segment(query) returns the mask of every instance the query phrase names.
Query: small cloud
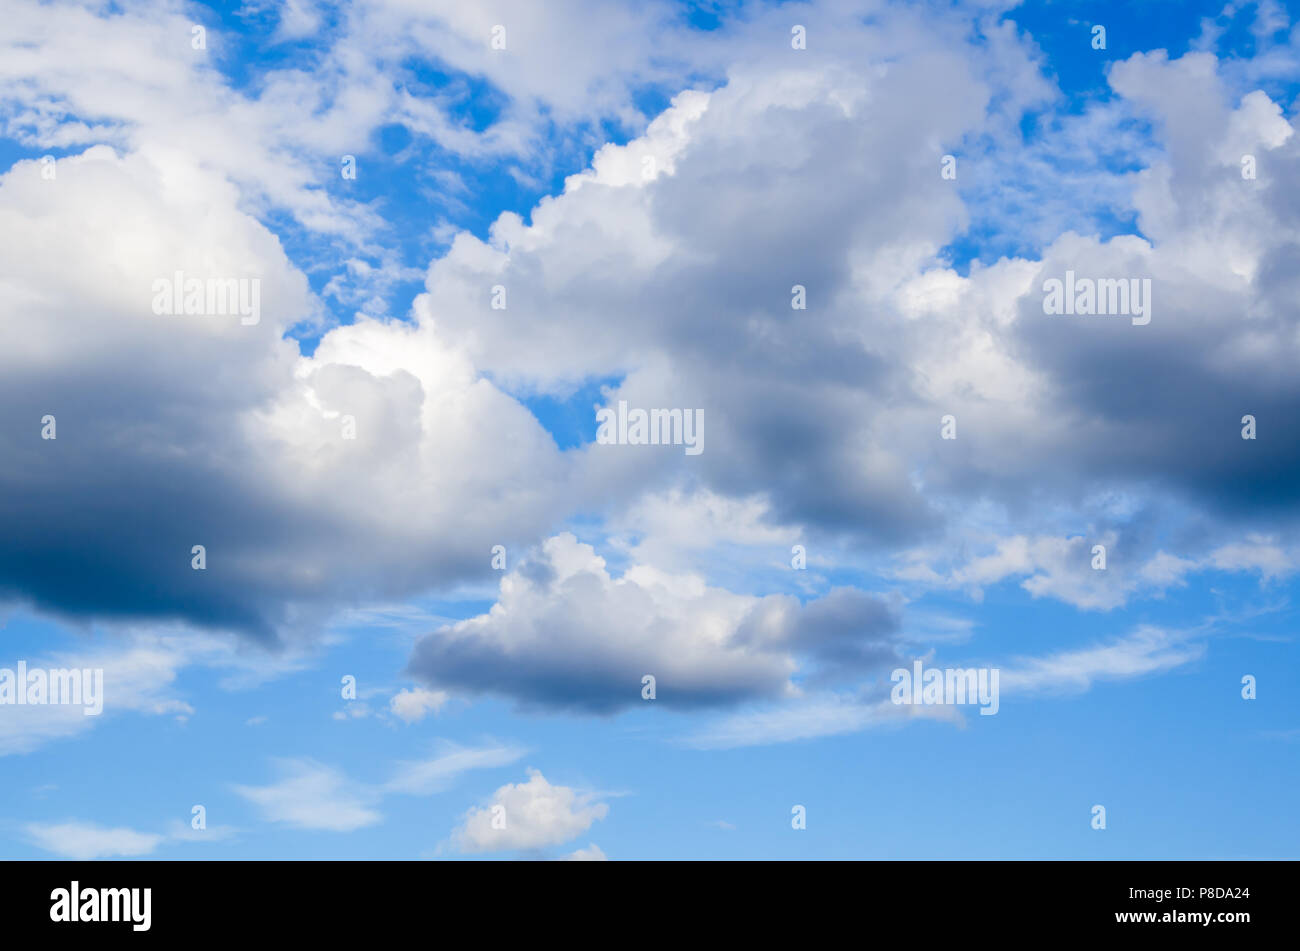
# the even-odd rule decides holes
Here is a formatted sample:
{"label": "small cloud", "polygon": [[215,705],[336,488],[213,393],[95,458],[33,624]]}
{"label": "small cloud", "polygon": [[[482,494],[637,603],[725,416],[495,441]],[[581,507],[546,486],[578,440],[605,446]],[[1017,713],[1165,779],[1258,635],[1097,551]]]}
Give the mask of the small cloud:
{"label": "small cloud", "polygon": [[167,838],[172,841],[195,842],[212,842],[230,839],[237,833],[237,829],[230,826],[214,826],[203,829],[194,829],[190,823],[179,820],[173,820],[168,824],[167,833]]}
{"label": "small cloud", "polygon": [[421,720],[431,711],[436,714],[450,697],[447,691],[416,688],[402,690],[391,698],[389,706],[392,713],[408,724]]}
{"label": "small cloud", "polygon": [[333,719],[337,721],[345,721],[349,719],[359,719],[368,717],[371,713],[369,706],[365,703],[361,701],[351,701],[347,706],[340,710],[333,713]]}
{"label": "small cloud", "polygon": [[71,821],[55,824],[30,823],[23,827],[28,839],[39,848],[64,858],[85,860],[120,856],[129,857],[150,854],[165,838],[161,835],[140,832],[126,827],[108,828],[85,822]]}
{"label": "small cloud", "polygon": [[596,821],[602,820],[608,813],[608,804],[591,802],[591,796],[568,787],[551,785],[537,769],[528,769],[528,783],[505,785],[498,789],[487,806],[468,810],[460,827],[453,832],[452,843],[463,852],[492,852],[514,850],[534,850],[562,844],[585,832]]}
{"label": "small cloud", "polygon": [[316,762],[305,760],[282,760],[279,765],[284,777],[277,783],[261,787],[233,785],[233,791],[255,805],[268,822],[281,822],[302,829],[346,832],[381,822],[382,816],[367,805],[368,796],[339,772]]}
{"label": "small cloud", "polygon": [[596,843],[591,843],[586,849],[580,849],[561,857],[560,861],[609,861],[606,855]]}
{"label": "small cloud", "polygon": [[498,747],[478,749],[466,749],[449,745],[446,751],[434,758],[420,761],[407,761],[398,763],[393,777],[385,787],[385,791],[415,795],[429,794],[444,789],[463,773],[470,770],[506,766],[516,761],[526,753],[522,748]]}

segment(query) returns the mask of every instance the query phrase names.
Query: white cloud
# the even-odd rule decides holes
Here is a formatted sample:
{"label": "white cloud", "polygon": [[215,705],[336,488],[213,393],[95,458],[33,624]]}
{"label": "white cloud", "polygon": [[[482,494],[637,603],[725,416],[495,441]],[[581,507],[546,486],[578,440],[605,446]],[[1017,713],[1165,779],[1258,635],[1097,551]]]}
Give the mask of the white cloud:
{"label": "white cloud", "polygon": [[149,855],[166,838],[161,835],[141,832],[125,827],[106,827],[84,822],[71,821],[62,823],[29,823],[23,827],[27,837],[40,848],[63,858],[78,860]]}
{"label": "white cloud", "polygon": [[340,710],[336,711],[332,714],[332,718],[337,721],[346,721],[350,719],[363,719],[369,717],[371,713],[370,707],[363,701],[358,700],[356,701],[350,701]]}
{"label": "white cloud", "polygon": [[[991,102],[1030,55],[1000,31],[1003,73],[936,36],[924,80],[898,68],[874,71],[868,43],[855,69],[828,57],[807,68],[731,71],[728,83],[704,96],[684,95],[639,140],[601,151],[594,171],[570,178],[563,194],[539,204],[529,222],[503,214],[485,243],[464,235],[429,269],[428,292],[415,305],[496,378],[556,391],[583,377],[627,376],[603,401],[706,407],[710,448],[690,465],[667,454],[587,451],[581,469],[593,498],[606,500],[611,484],[625,489],[621,502],[690,481],[737,501],[762,497],[766,522],[834,533],[859,524],[862,544],[895,545],[941,523],[968,530],[979,503],[1002,506],[1010,536],[1027,546],[974,566],[967,584],[1025,569],[1027,590],[1091,610],[1115,609],[1139,591],[1160,593],[1158,569],[1090,574],[1073,570],[1074,546],[1043,523],[1088,524],[1104,514],[1099,485],[1137,500],[1131,516],[1175,524],[1201,509],[1217,535],[1251,530],[1221,515],[1245,502],[1243,486],[1262,485],[1293,511],[1296,482],[1268,474],[1295,470],[1294,308],[1288,282],[1298,217],[1281,188],[1300,161],[1292,126],[1263,92],[1249,92],[1234,107],[1214,57],[1144,54],[1115,65],[1113,105],[1062,123],[1062,134],[1043,138],[1093,146],[1087,178],[1068,180],[1064,203],[1093,207],[1102,177],[1110,215],[1137,212],[1143,234],[1102,239],[1061,231],[1059,214],[1040,260],[1004,260],[961,276],[934,258],[961,231],[963,185],[945,189],[932,168],[936,141],[987,133],[1002,150],[983,163],[996,168],[1023,143]],[[1070,268],[1081,274],[1150,276],[1159,310],[1150,326],[1044,318],[1040,283]],[[1157,137],[1123,153],[1151,163],[1144,172],[1120,177],[1105,167],[1102,129],[1135,129],[1138,117],[1158,119]],[[1225,406],[1265,407],[1273,431],[1267,443],[1242,443]],[[487,313],[474,303],[482,285],[507,283],[525,318]],[[1238,159],[1252,148],[1269,157],[1271,176],[1243,188]],[[790,273],[807,285],[816,302],[807,319],[789,313]],[[961,438],[945,443],[935,436],[940,415],[957,411]],[[649,539],[645,558],[678,558],[681,549]],[[1038,173],[1060,193],[1063,155]],[[906,115],[880,116],[881,102],[906,102]],[[1192,532],[1171,557],[1197,556]],[[887,146],[858,120],[868,108]],[[646,155],[656,158],[657,175],[634,173]],[[915,152],[908,168],[878,167]]]}
{"label": "white cloud", "polygon": [[[1185,586],[1190,575],[1213,570],[1228,572],[1257,572],[1264,581],[1295,573],[1298,558],[1281,546],[1276,538],[1252,533],[1237,541],[1212,548],[1206,556],[1181,557],[1160,549],[1151,554],[1149,540],[1106,530],[1083,536],[1016,536],[967,539],[963,544],[923,547],[900,552],[894,577],[930,586],[966,589],[977,601],[982,599],[984,587],[1012,579],[1020,579],[1020,586],[1035,597],[1050,597],[1083,610],[1109,611],[1139,597],[1161,597],[1169,588]],[[1105,568],[1093,568],[1095,545],[1106,548]]]}
{"label": "white cloud", "polygon": [[[774,707],[738,712],[715,720],[683,738],[684,745],[701,749],[720,749],[764,745],[846,734],[924,719],[945,721],[957,726],[965,726],[964,708],[955,704],[918,705],[893,703],[889,698],[878,699],[868,690],[856,695],[824,693]],[[1036,658],[1012,658],[1002,662],[962,663],[956,667],[996,667],[999,671],[999,695],[1034,694],[1061,695],[1082,692],[1103,681],[1119,681],[1172,670],[1199,660],[1207,651],[1203,639],[1197,641],[1187,634],[1143,624],[1131,634],[1108,643],[1067,650]],[[935,667],[932,654],[928,662]]]}
{"label": "white cloud", "polygon": [[[308,358],[281,334],[310,308],[305,277],[290,265],[274,236],[241,210],[230,184],[163,156],[117,155],[102,147],[61,161],[57,181],[42,181],[35,163],[20,163],[0,180],[0,211],[23,236],[0,253],[0,371],[0,440],[6,453],[21,453],[31,463],[2,477],[8,504],[0,503],[6,548],[0,551],[0,581],[44,609],[149,620],[176,619],[282,644],[314,638],[331,611],[367,601],[411,596],[441,579],[453,583],[486,572],[490,546],[535,537],[577,497],[564,475],[568,466],[535,418],[439,339],[434,327],[361,320],[326,335]],[[261,280],[262,320],[248,327],[231,317],[161,317],[152,312],[151,283],[178,270],[190,275],[228,275]],[[48,414],[58,417],[59,439],[46,443],[21,420]],[[36,528],[19,513],[48,504],[69,515]],[[108,572],[115,583],[98,589],[72,583],[86,571]],[[190,571],[191,544],[209,547],[207,571]],[[356,440],[343,439],[343,414],[356,418]],[[48,560],[64,565],[67,573],[36,568]],[[360,547],[374,553],[362,563],[351,556]],[[155,522],[153,533],[120,529]],[[75,512],[54,499],[78,498]],[[478,504],[486,491],[500,501]]]}
{"label": "white cloud", "polygon": [[390,699],[390,709],[393,714],[408,724],[421,720],[430,712],[437,713],[447,701],[450,696],[444,691],[434,691],[421,688],[402,689]]}
{"label": "white cloud", "polygon": [[791,547],[801,537],[798,526],[772,524],[769,504],[761,495],[735,498],[706,489],[689,492],[678,486],[659,492],[651,492],[630,503],[624,511],[613,513],[606,526],[611,533],[610,546],[625,551],[629,559],[674,571],[716,569],[719,561],[751,555],[759,564],[745,564],[743,568],[769,567],[776,556],[783,568],[788,568]]}
{"label": "white cloud", "polygon": [[167,826],[167,840],[172,841],[194,843],[205,843],[227,841],[233,838],[239,832],[235,827],[222,825],[214,825],[201,829],[195,829],[190,823],[176,819],[170,821]]}
{"label": "white cloud", "polygon": [[562,857],[563,861],[608,861],[607,857],[601,848],[593,842],[588,847],[579,849]]}
{"label": "white cloud", "polygon": [[[682,41],[687,64],[658,61],[664,37],[681,31],[668,5],[617,11],[575,0],[546,15],[528,4],[506,4],[509,50],[487,49],[490,14],[452,3],[369,2],[349,14],[317,72],[274,71],[249,100],[188,47],[188,20],[167,3],[115,15],[19,1],[0,47],[0,121],[29,145],[93,148],[60,160],[55,183],[22,161],[0,180],[0,284],[0,451],[25,465],[0,479],[0,584],[45,609],[237,630],[272,646],[307,640],[336,612],[484,577],[491,545],[528,548],[576,513],[595,512],[633,563],[620,577],[570,535],[550,538],[537,565],[506,575],[493,610],[423,637],[411,663],[424,680],[525,701],[606,710],[639,701],[640,677],[654,673],[664,702],[727,703],[792,695],[810,644],[794,636],[806,613],[792,598],[719,583],[703,551],[726,544],[767,553],[795,532],[874,554],[904,551],[902,581],[974,590],[1013,577],[1031,594],[1101,611],[1176,586],[1206,567],[1279,577],[1294,570],[1300,340],[1294,335],[1300,143],[1282,108],[1211,55],[1138,54],[1112,66],[1113,101],[1059,123],[1054,149],[1088,151],[1082,178],[1062,180],[1059,151],[1022,147],[1021,111],[1051,99],[1035,48],[1009,25],[984,25],[902,9],[865,26],[847,8],[809,9],[817,55],[792,57],[775,30],[787,11],[749,11],[715,35]],[[539,117],[631,116],[633,87],[660,78],[679,92],[672,107],[624,145],[607,147],[528,216],[501,214],[484,241],[462,231],[429,270],[410,322],[361,317],[303,356],[283,332],[320,311],[304,274],[255,215],[282,206],[310,230],[348,238],[340,263],[357,282],[400,273],[355,250],[382,224],[374,210],[331,197],[314,168],[394,118],[465,155],[524,153],[538,145]],[[600,399],[705,408],[710,440],[702,457],[582,448],[564,453],[512,392],[564,393],[594,379],[618,380]],[[941,256],[988,197],[938,177],[936,158],[948,147],[962,152],[963,168],[1032,168],[1053,186],[1022,194],[1052,228],[1036,255],[955,272]],[[1151,276],[1159,308],[1150,326],[1043,319],[1041,279],[1066,270]],[[148,311],[149,282],[176,269],[259,276],[266,313],[257,325],[157,318]],[[505,92],[504,118],[483,134],[456,124],[443,106],[399,89],[383,65],[420,48]],[[123,708],[185,716],[189,705],[168,686],[185,656],[146,646],[120,662]],[[1182,656],[1139,647],[1037,661],[1023,683],[1072,682]],[[1143,237],[1060,230],[1070,204],[1135,214]],[[1094,491],[1100,483],[1133,500],[1128,514],[1154,540],[1172,523],[1205,522],[1129,549]],[[1096,143],[1138,118],[1154,120],[1155,139],[1126,132],[1119,143],[1148,167],[1112,175]],[[0,733],[0,752],[85,728],[54,716]],[[393,715],[414,719],[443,702],[432,689],[392,698]],[[1106,573],[1085,565],[1092,538],[1058,530],[1091,524],[1112,549]],[[854,702],[826,702],[830,722],[849,729],[874,717]],[[304,36],[318,25],[315,5],[287,7],[280,28]],[[58,410],[61,439],[37,451],[30,421]],[[831,593],[810,616],[833,628],[855,596]],[[756,730],[807,736],[812,707]],[[948,561],[914,545],[935,537],[973,544]],[[1261,416],[1261,438],[1248,444],[1235,436],[1242,406]],[[213,542],[208,572],[187,570],[191,542]],[[1246,150],[1261,158],[1261,179],[1246,185],[1235,164]],[[703,66],[727,81],[709,92],[683,87]],[[508,283],[510,310],[490,312],[485,289]],[[959,416],[958,440],[936,439],[938,417]],[[789,310],[792,283],[808,286],[810,311]],[[1273,45],[1276,15],[1259,13],[1260,35]],[[356,417],[358,439],[340,439],[342,416]],[[30,510],[67,514],[33,524]]]}
{"label": "white cloud", "polygon": [[118,857],[132,857],[152,854],[162,842],[213,842],[230,840],[238,830],[228,826],[213,826],[203,830],[195,830],[187,823],[177,820],[169,821],[166,834],[147,833],[125,827],[106,827],[94,823],[74,820],[61,823],[28,823],[23,827],[27,838],[41,849],[68,859],[92,859]]}
{"label": "white cloud", "polygon": [[866,729],[889,725],[900,725],[917,719],[942,720],[954,723],[962,722],[962,714],[956,706],[935,705],[931,706],[894,704],[889,700],[869,700],[859,696],[828,693],[770,708],[733,713],[707,724],[684,737],[683,744],[698,749],[725,749],[783,743],[858,732]]}
{"label": "white cloud", "polygon": [[385,791],[413,795],[425,795],[443,790],[463,774],[471,770],[494,768],[512,764],[527,752],[519,748],[501,746],[478,748],[463,748],[449,744],[433,759],[399,762],[385,787]]}
{"label": "white cloud", "polygon": [[1251,535],[1244,540],[1219,547],[1210,554],[1209,561],[1216,568],[1227,571],[1255,571],[1260,573],[1265,580],[1294,573],[1297,565],[1296,556],[1283,550],[1274,539],[1259,535]]}
{"label": "white cloud", "polygon": [[1045,692],[1067,693],[1087,690],[1099,681],[1127,679],[1170,670],[1190,663],[1204,656],[1206,648],[1203,642],[1189,641],[1184,634],[1149,625],[1142,625],[1132,634],[1111,643],[1063,651],[1042,658],[1022,659],[1001,669],[1001,688],[1013,692]]}
{"label": "white cloud", "polygon": [[469,810],[452,836],[453,843],[461,851],[475,853],[541,849],[565,843],[586,831],[594,822],[604,819],[608,812],[607,804],[592,801],[592,797],[568,787],[551,785],[538,770],[530,769],[527,783],[508,784],[498,789],[487,806]]}
{"label": "white cloud", "polygon": [[399,762],[394,765],[391,777],[385,784],[368,785],[355,781],[339,770],[306,758],[276,760],[275,765],[281,779],[265,786],[231,785],[237,794],[255,806],[264,820],[309,830],[348,832],[377,824],[384,819],[378,808],[384,796],[396,794],[422,796],[445,790],[466,772],[509,765],[524,755],[525,750],[504,746],[467,748],[445,743],[439,753],[432,758]]}
{"label": "white cloud", "polygon": [[644,566],[630,569],[618,580],[609,575],[603,558],[571,535],[565,534],[546,540],[538,557],[508,573],[502,580],[498,604],[486,614],[442,628],[419,641],[412,656],[411,671],[447,688],[506,693],[522,700],[603,709],[641,702],[643,675],[656,676],[662,697],[679,696],[684,702],[758,691],[781,692],[793,664],[780,654],[742,643],[736,636],[739,627],[763,600],[707,587],[697,576],[669,576]]}
{"label": "white cloud", "polygon": [[615,579],[592,547],[565,533],[553,537],[502,579],[497,603],[485,614],[442,627],[418,641],[411,656],[410,672],[441,688],[511,697],[520,702],[602,713],[642,703],[644,677],[655,677],[655,704],[685,707],[719,705],[756,697],[794,696],[791,677],[799,668],[822,677],[855,674],[893,659],[897,620],[888,601],[851,588],[836,589],[804,605],[791,595],[745,596],[709,585],[698,573],[668,573],[650,565],[633,564]]}
{"label": "white cloud", "polygon": [[8,659],[1,666],[13,668],[19,658],[27,661],[28,668],[103,670],[102,712],[94,716],[85,715],[83,705],[9,705],[0,719],[0,756],[31,751],[51,741],[80,734],[124,713],[174,717],[182,720],[194,713],[194,708],[174,687],[179,671],[191,666],[202,665],[221,667],[234,663],[234,648],[227,642],[200,634],[162,634],[138,629],[97,636],[91,645],[36,656]]}
{"label": "white cloud", "polygon": [[370,806],[375,796],[353,783],[339,771],[306,759],[279,761],[279,770],[283,776],[278,782],[260,787],[237,785],[231,786],[236,793],[254,805],[266,821],[286,824],[299,829],[346,832],[377,824],[383,817]]}
{"label": "white cloud", "polygon": [[315,33],[320,28],[321,12],[314,0],[284,0],[280,13],[277,29],[277,37],[288,39],[298,39]]}

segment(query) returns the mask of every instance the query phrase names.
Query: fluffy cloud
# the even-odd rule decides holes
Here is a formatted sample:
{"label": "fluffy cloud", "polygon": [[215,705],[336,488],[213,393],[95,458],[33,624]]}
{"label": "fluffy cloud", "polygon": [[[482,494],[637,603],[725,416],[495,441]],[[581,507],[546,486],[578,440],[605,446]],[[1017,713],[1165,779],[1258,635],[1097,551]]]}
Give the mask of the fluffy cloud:
{"label": "fluffy cloud", "polygon": [[[372,208],[325,186],[341,154],[373,154],[374,133],[382,126],[400,124],[419,140],[435,174],[455,175],[428,158],[427,153],[509,160],[521,174],[547,173],[556,153],[568,154],[593,136],[585,126],[604,119],[634,127],[642,121],[635,93],[649,85],[681,86],[688,74],[718,63],[697,41],[677,10],[665,0],[625,9],[589,0],[561,0],[542,12],[525,0],[508,0],[490,13],[461,3],[364,0],[334,8],[326,18],[321,4],[304,0],[284,4],[246,3],[233,15],[250,29],[237,34],[213,15],[197,18],[207,29],[205,50],[191,45],[195,11],[174,0],[142,0],[128,9],[103,11],[88,3],[47,4],[17,0],[9,6],[5,34],[0,44],[0,131],[27,144],[60,149],[100,143],[157,154],[183,154],[238,185],[259,208],[283,210],[310,232],[337,237],[372,255],[383,220]],[[298,60],[265,69],[252,90],[236,88],[225,73],[251,42],[274,55],[277,44],[309,38],[319,45],[309,67]],[[464,118],[463,111],[471,101],[496,113],[485,129]],[[490,49],[491,30],[498,24],[506,27],[507,50]],[[448,82],[434,88],[426,83],[429,68],[449,72]],[[665,56],[667,34],[680,41],[682,56]]]}
{"label": "fluffy cloud", "polygon": [[[12,239],[0,271],[8,290],[0,307],[0,448],[16,465],[0,469],[0,593],[65,616],[170,621],[245,633],[271,643],[310,629],[337,607],[387,595],[400,596],[486,571],[491,545],[536,536],[565,500],[563,462],[548,435],[524,408],[479,377],[465,359],[441,344],[432,327],[362,321],[327,334],[310,358],[280,336],[310,306],[305,281],[267,230],[237,208],[235,189],[183,162],[167,164],[97,148],[61,163],[57,181],[42,181],[36,163],[20,163],[0,180],[0,214]],[[235,317],[155,316],[151,282],[179,271],[191,276],[260,279],[262,319],[250,327]],[[191,570],[193,545],[206,546],[206,571]],[[57,420],[57,439],[40,438],[45,415]],[[354,417],[356,439],[343,439],[344,416]]]}
{"label": "fluffy cloud", "polygon": [[[1019,577],[1021,587],[1035,597],[1050,597],[1084,610],[1108,610],[1125,605],[1131,597],[1160,597],[1170,588],[1185,586],[1190,575],[1208,571],[1257,573],[1263,582],[1294,574],[1300,559],[1295,550],[1282,546],[1276,537],[1249,532],[1241,540],[1214,547],[1201,557],[1183,558],[1162,550],[1150,551],[1156,542],[1139,531],[1120,535],[1112,529],[1089,536],[994,537],[979,545],[973,537],[959,559],[932,548],[920,548],[901,553],[895,577],[934,586],[963,588],[979,601],[983,596],[983,587]],[[1100,562],[1101,552],[1093,553],[1098,544],[1105,549],[1105,563]]]}
{"label": "fluffy cloud", "polygon": [[[1112,69],[1113,104],[1076,123],[1152,123],[1163,148],[1143,152],[1151,167],[1120,179],[1143,236],[1052,235],[1039,260],[1007,259],[957,275],[938,252],[961,233],[966,193],[937,175],[938,144],[991,135],[993,164],[1012,152],[1004,139],[1005,78],[940,37],[897,63],[874,65],[869,39],[856,66],[828,58],[732,72],[716,91],[683,93],[634,143],[602,149],[589,171],[569,178],[563,194],[539,204],[528,224],[510,213],[499,218],[487,243],[463,234],[432,268],[415,312],[437,324],[495,378],[545,388],[616,376],[602,403],[704,408],[709,444],[702,456],[595,446],[584,454],[581,476],[594,503],[617,511],[623,500],[666,484],[688,484],[734,500],[762,498],[768,526],[796,526],[855,548],[893,547],[939,536],[963,540],[971,508],[988,504],[1010,534],[1068,537],[1079,523],[1148,536],[1128,558],[1135,567],[1157,552],[1151,541],[1172,531],[1181,558],[1281,518],[1293,536],[1300,395],[1291,367],[1299,357],[1289,256],[1300,243],[1300,213],[1285,186],[1300,172],[1300,138],[1264,91],[1250,91],[1234,103],[1211,55],[1137,55]],[[1126,320],[1049,317],[1042,312],[1043,281],[1070,269],[1081,275],[1151,278],[1154,320],[1141,328]],[[1133,592],[1132,583],[1088,593],[1049,576],[1030,588],[1088,607],[1114,607]],[[1240,439],[1240,417],[1249,412],[1268,427],[1255,442]],[[489,311],[486,288],[508,286],[510,311]],[[1258,180],[1243,180],[1240,159],[1249,152],[1261,162]],[[940,416],[958,417],[958,439],[938,439]],[[790,287],[807,286],[809,310],[790,310]],[[1093,188],[1069,181],[1075,204],[1093,202]],[[1114,512],[1114,497],[1128,496],[1127,512]],[[1029,55],[1003,38],[1009,57]]]}
{"label": "fluffy cloud", "polygon": [[[44,148],[112,142],[60,160],[56,181],[21,161],[0,180],[0,455],[0,595],[74,620],[144,621],[249,635],[272,647],[310,637],[338,611],[484,579],[493,544],[523,550],[550,536],[538,558],[506,575],[493,609],[422,637],[409,666],[431,689],[393,699],[404,720],[436,708],[441,689],[604,713],[639,702],[641,676],[656,675],[661,705],[701,706],[786,697],[865,674],[893,658],[899,605],[844,586],[806,604],[709,569],[718,545],[785,554],[792,539],[916,586],[978,589],[1014,577],[1031,593],[1098,610],[1179,585],[1192,570],[1254,570],[1271,579],[1293,570],[1300,462],[1296,263],[1300,260],[1300,138],[1276,101],[1208,53],[1136,55],[1109,70],[1113,99],[1079,116],[1053,115],[1057,142],[1085,144],[1145,121],[1155,138],[1135,144],[1143,169],[1116,173],[1096,148],[1083,175],[1059,181],[1061,155],[1026,146],[1020,121],[1053,101],[1032,42],[974,8],[940,18],[895,8],[876,23],[841,5],[806,12],[813,48],[790,50],[788,10],[753,11],[726,23],[722,38],[683,38],[684,63],[663,63],[642,32],[684,29],[664,4],[617,12],[574,0],[546,18],[524,3],[503,7],[509,49],[489,55],[490,16],[454,5],[390,1],[348,18],[317,72],[274,71],[255,99],[229,88],[216,69],[188,47],[188,21],[174,5],[103,21],[88,7],[17,4],[0,64],[6,130]],[[465,156],[528,152],[544,115],[570,125],[615,113],[633,124],[633,86],[663,81],[677,93],[670,108],[625,145],[607,145],[527,218],[503,213],[483,241],[463,231],[431,266],[410,320],[356,319],[305,353],[284,333],[320,315],[306,278],[258,216],[286,207],[307,231],[364,243],[377,225],[372,213],[317,187],[310,164],[391,118]],[[708,438],[703,455],[593,444],[563,453],[522,401],[537,392],[561,396],[609,380],[599,402],[704,409]],[[1043,247],[959,273],[947,265],[996,169],[1040,167],[1017,187]],[[421,45],[501,96],[501,115],[481,134],[452,119],[457,105],[399,90],[381,66]],[[149,310],[151,281],[176,272],[261,280],[262,320],[159,318]],[[1152,323],[1046,317],[1042,281],[1065,273],[1152,279]],[[632,564],[616,578],[592,549],[557,531],[579,514],[609,528]],[[1088,230],[1098,204],[1136,216],[1138,234],[1102,238]],[[316,29],[314,7],[295,4],[281,20],[282,39]],[[1113,540],[1108,573],[1091,573],[1081,562],[1093,539]],[[938,175],[945,152],[961,159],[956,183]],[[937,438],[942,415],[958,417],[958,439]],[[1238,438],[1245,413],[1258,417],[1259,439]],[[43,415],[58,417],[58,440],[39,439]],[[192,545],[207,546],[207,570],[190,570]],[[688,88],[697,70],[720,78],[715,88]],[[508,288],[508,310],[489,307],[495,284]],[[111,50],[158,49],[146,65]],[[792,285],[806,288],[808,310],[790,309]],[[628,38],[634,56],[614,55],[608,36]],[[1241,178],[1244,154],[1258,159],[1258,179]]]}
{"label": "fluffy cloud", "polygon": [[402,690],[392,697],[389,704],[391,712],[405,722],[412,723],[424,718],[430,712],[437,713],[449,698],[445,691],[432,691],[416,688]]}
{"label": "fluffy cloud", "polygon": [[452,836],[453,844],[461,851],[474,853],[541,849],[562,844],[585,832],[594,822],[604,819],[609,811],[606,804],[592,801],[592,797],[568,787],[551,785],[539,770],[529,769],[527,783],[508,784],[499,788],[487,806],[470,809]]}
{"label": "fluffy cloud", "polygon": [[507,696],[524,703],[602,712],[642,703],[642,677],[656,677],[656,703],[677,707],[718,705],[748,698],[790,696],[797,690],[790,679],[805,658],[812,674],[848,676],[890,662],[897,656],[892,643],[899,624],[890,604],[855,589],[839,589],[804,606],[790,595],[751,596],[712,587],[696,574],[672,575],[646,565],[633,565],[615,579],[594,549],[566,532],[547,540],[536,555],[502,578],[499,600],[488,613],[446,626],[420,639],[412,654],[409,672],[442,689]]}

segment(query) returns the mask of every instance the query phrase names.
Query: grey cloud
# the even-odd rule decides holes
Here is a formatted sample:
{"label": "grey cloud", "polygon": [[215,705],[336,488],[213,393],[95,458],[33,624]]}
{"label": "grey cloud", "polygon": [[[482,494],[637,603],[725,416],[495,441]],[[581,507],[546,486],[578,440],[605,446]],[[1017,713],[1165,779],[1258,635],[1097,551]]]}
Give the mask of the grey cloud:
{"label": "grey cloud", "polygon": [[566,534],[549,539],[530,560],[547,568],[520,568],[503,578],[500,598],[491,612],[438,629],[419,639],[406,672],[437,688],[513,699],[525,707],[543,707],[589,713],[610,713],[649,702],[642,697],[642,677],[656,677],[656,705],[677,709],[724,706],[755,698],[776,698],[792,693],[791,675],[804,668],[819,680],[848,680],[895,659],[896,612],[881,599],[854,589],[838,589],[805,605],[789,595],[742,596],[636,566],[615,580],[592,549]]}

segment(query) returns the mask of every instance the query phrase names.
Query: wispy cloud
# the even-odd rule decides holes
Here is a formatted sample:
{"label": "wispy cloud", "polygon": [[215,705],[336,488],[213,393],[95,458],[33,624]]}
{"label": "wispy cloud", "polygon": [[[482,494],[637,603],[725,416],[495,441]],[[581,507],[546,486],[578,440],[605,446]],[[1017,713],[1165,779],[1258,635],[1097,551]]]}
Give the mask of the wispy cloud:
{"label": "wispy cloud", "polygon": [[277,765],[282,777],[278,782],[265,786],[233,785],[233,790],[256,807],[263,820],[309,830],[347,832],[379,823],[383,816],[370,806],[376,797],[351,781],[341,772],[310,760],[280,760]]}
{"label": "wispy cloud", "polygon": [[84,822],[71,821],[60,823],[29,823],[24,826],[25,834],[31,842],[43,850],[69,859],[90,859],[143,856],[151,853],[167,838],[163,835],[142,832],[126,827],[106,827]]}
{"label": "wispy cloud", "polygon": [[384,787],[385,791],[413,795],[424,795],[444,790],[463,774],[473,770],[503,767],[518,760],[528,752],[521,748],[507,746],[476,748],[463,748],[447,744],[439,755],[427,760],[404,761],[397,764],[392,776]]}

